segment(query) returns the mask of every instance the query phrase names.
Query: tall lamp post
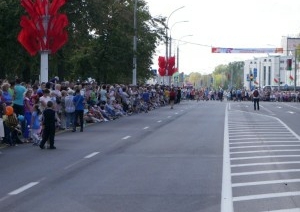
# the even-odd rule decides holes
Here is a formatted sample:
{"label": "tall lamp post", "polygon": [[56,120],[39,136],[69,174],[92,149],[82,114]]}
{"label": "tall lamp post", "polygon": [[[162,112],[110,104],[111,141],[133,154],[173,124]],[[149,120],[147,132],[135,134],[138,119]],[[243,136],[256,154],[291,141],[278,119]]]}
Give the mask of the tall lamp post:
{"label": "tall lamp post", "polygon": [[175,25],[179,23],[185,23],[189,21],[179,21],[177,22],[176,22],[172,25],[170,29],[169,44],[169,59],[172,55],[172,30]]}
{"label": "tall lamp post", "polygon": [[296,93],[297,79],[297,63],[298,57],[297,53],[298,49],[296,47],[295,50],[295,57],[294,66],[295,64],[294,71],[294,93]]}
{"label": "tall lamp post", "polygon": [[[168,32],[169,26],[168,28],[169,20],[174,13],[179,10],[185,7],[183,6],[180,7],[171,12],[172,13],[168,16],[166,24],[166,54],[165,58],[166,56],[166,61],[168,61]],[[166,75],[168,75],[168,70],[166,67]]]}
{"label": "tall lamp post", "polygon": [[133,73],[132,84],[135,85],[137,84],[136,80],[137,70],[137,58],[136,54],[137,50],[137,1],[139,0],[135,0],[134,9],[134,29],[133,46]]}

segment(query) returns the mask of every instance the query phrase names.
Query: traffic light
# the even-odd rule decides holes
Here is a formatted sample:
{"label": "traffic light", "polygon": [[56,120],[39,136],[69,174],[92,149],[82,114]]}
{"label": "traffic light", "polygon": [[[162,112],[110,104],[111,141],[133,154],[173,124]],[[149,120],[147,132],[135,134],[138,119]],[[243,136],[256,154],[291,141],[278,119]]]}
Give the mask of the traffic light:
{"label": "traffic light", "polygon": [[250,81],[253,81],[253,74],[250,74]]}
{"label": "traffic light", "polygon": [[292,70],[292,59],[287,59],[287,70]]}

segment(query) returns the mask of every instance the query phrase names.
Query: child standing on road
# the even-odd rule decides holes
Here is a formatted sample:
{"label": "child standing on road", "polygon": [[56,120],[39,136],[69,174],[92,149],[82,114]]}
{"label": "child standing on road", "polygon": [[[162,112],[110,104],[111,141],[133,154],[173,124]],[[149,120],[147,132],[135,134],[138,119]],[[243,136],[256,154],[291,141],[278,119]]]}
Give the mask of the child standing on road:
{"label": "child standing on road", "polygon": [[42,149],[46,148],[44,146],[47,140],[49,139],[50,145],[49,149],[56,149],[56,147],[54,145],[55,129],[56,125],[55,124],[57,120],[56,117],[56,113],[53,107],[53,103],[52,101],[48,101],[47,103],[47,107],[43,112],[42,125],[43,131],[42,140],[39,146]]}
{"label": "child standing on road", "polygon": [[33,145],[38,146],[41,140],[40,134],[41,130],[41,125],[40,118],[41,112],[37,103],[36,105],[34,105],[32,114],[31,125],[31,130],[32,136],[31,134],[33,141]]}

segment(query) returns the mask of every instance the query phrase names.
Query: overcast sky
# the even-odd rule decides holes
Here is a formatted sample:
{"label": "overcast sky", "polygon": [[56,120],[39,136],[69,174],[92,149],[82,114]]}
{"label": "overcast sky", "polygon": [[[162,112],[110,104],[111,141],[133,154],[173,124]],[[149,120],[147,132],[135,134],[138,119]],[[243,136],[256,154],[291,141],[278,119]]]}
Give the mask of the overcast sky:
{"label": "overcast sky", "polygon": [[[209,0],[205,1],[197,0],[145,0],[148,2],[149,10],[152,16],[162,15],[169,18],[169,28],[172,27],[171,34],[174,39],[179,39],[184,36],[183,41],[174,41],[172,48],[173,55],[178,45],[180,51],[179,62],[179,71],[188,74],[192,72],[208,73],[212,73],[215,67],[220,64],[228,64],[229,62],[245,60],[260,56],[266,56],[266,54],[211,54],[211,46],[217,47],[240,48],[265,48],[280,47],[282,36],[294,36],[300,34],[300,0]],[[165,56],[165,45],[158,47],[155,55],[153,68],[158,68],[157,60],[158,56]],[[170,16],[171,12],[183,6],[185,7],[176,11]],[[193,44],[184,43],[185,40]]]}

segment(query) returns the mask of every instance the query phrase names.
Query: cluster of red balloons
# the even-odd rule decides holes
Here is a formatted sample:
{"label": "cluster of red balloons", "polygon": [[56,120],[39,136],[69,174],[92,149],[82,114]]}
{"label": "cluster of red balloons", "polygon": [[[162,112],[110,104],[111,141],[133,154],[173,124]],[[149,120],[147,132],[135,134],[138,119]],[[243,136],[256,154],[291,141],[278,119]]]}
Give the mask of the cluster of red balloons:
{"label": "cluster of red balloons", "polygon": [[158,73],[159,71],[160,76],[171,76],[176,72],[178,71],[176,67],[175,69],[175,57],[171,57],[167,59],[165,57],[159,56],[158,61],[159,68]]}

